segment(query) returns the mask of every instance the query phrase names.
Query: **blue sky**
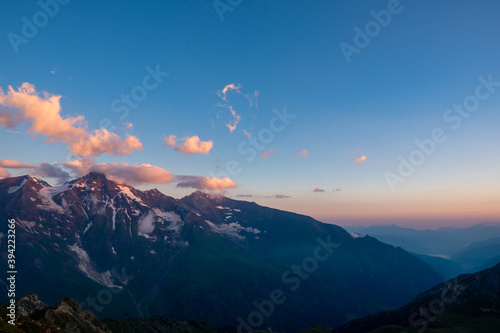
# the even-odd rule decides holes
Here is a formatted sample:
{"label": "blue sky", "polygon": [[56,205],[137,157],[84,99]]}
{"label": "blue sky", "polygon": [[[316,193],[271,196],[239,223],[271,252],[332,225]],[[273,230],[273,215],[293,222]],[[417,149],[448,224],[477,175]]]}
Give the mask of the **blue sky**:
{"label": "blue sky", "polygon": [[[0,86],[5,93],[11,85],[15,91],[24,81],[34,85],[37,91],[61,96],[61,117],[84,116],[90,131],[98,129],[107,118],[117,128],[112,131],[123,137],[128,133],[140,139],[143,148],[128,155],[114,156],[104,153],[94,158],[93,163],[151,164],[167,170],[174,175],[213,177],[230,161],[238,162],[243,171],[230,177],[238,187],[227,190],[226,196],[253,195],[245,199],[270,206],[312,215],[324,221],[345,224],[396,223],[415,226],[460,225],[496,220],[500,217],[498,164],[500,91],[491,93],[456,131],[443,118],[445,112],[474,93],[481,77],[500,81],[499,3],[494,1],[400,1],[283,1],[261,2],[245,0],[224,13],[222,22],[212,1],[125,1],[81,2],[73,0],[59,6],[59,11],[15,52],[8,33],[22,36],[23,16],[30,22],[42,7],[35,1],[4,1],[0,5],[3,18],[0,24]],[[1,159],[37,165],[42,162],[54,164],[76,159],[65,142],[48,144],[44,135],[28,135],[29,120],[9,129],[0,127]],[[391,188],[386,180],[386,172],[397,174],[400,155],[406,158],[417,148],[414,141],[428,139],[435,128],[442,128],[448,138],[403,182]],[[274,110],[284,110],[296,116],[250,163],[238,151],[238,145],[248,140],[243,129],[255,135],[269,126]],[[148,66],[169,73],[123,120],[111,108],[112,102],[143,82]],[[374,20],[371,11],[389,10],[387,6],[397,8],[389,23],[372,37],[370,43],[347,61],[340,47],[343,42],[355,46],[355,27],[365,30],[366,24]],[[164,146],[163,138],[170,135],[182,138],[198,136],[200,140],[214,142],[208,154],[186,154]],[[157,187],[166,194],[178,197],[189,194],[194,188],[179,188],[177,179],[164,184],[142,184],[140,188]],[[226,125],[235,119],[221,103],[232,106],[240,120],[232,133]],[[239,91],[229,90],[225,102],[217,94],[228,84],[242,85]],[[258,103],[251,106],[245,95],[251,95],[259,92]],[[7,169],[11,175],[26,174],[26,169]],[[125,129],[125,121],[133,124],[133,131]],[[268,158],[260,158],[261,152],[273,152]],[[293,157],[305,149],[309,156]],[[353,160],[366,156],[359,164]],[[326,192],[312,192],[316,187]]]}

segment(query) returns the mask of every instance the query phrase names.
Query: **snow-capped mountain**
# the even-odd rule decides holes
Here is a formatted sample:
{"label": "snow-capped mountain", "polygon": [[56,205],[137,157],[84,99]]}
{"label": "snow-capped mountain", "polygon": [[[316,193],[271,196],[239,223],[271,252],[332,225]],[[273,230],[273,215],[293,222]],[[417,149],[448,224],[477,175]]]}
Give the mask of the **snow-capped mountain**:
{"label": "snow-capped mountain", "polygon": [[[24,176],[0,180],[1,246],[5,246],[7,219],[16,219],[17,245],[18,297],[34,293],[50,303],[70,296],[100,317],[170,316],[177,319],[193,319],[205,321],[215,326],[231,325],[255,329],[270,326],[277,330],[308,328],[320,321],[331,328],[349,319],[402,305],[420,292],[440,281],[440,276],[420,260],[404,251],[382,243],[373,238],[350,234],[338,226],[322,223],[306,216],[260,206],[253,202],[239,201],[198,191],[181,199],[169,197],[156,190],[140,191],[128,185],[115,183],[96,172],[54,188],[39,178]],[[266,301],[279,299],[271,309]],[[256,311],[260,313],[262,321],[252,318]],[[2,260],[7,261],[6,252],[2,250]]]}

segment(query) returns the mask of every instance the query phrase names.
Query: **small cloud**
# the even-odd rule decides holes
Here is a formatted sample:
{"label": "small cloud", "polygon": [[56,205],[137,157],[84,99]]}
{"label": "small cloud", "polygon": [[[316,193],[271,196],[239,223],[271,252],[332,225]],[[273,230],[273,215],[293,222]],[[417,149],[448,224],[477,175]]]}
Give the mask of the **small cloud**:
{"label": "small cloud", "polygon": [[[201,141],[197,135],[190,137],[181,138],[177,138],[173,135],[168,136],[164,135],[164,145],[167,147],[173,147],[177,151],[187,154],[191,155],[192,154],[203,154],[207,155],[213,147],[213,141]],[[179,141],[182,144],[178,144]]]}
{"label": "small cloud", "polygon": [[276,154],[276,152],[274,148],[270,148],[270,150],[263,152],[260,158],[263,159],[265,159],[269,157],[277,155]]}
{"label": "small cloud", "polygon": [[253,195],[249,194],[238,194],[236,195],[237,197],[248,198],[253,197]]}
{"label": "small cloud", "polygon": [[129,122],[126,122],[122,124],[127,128],[125,129],[133,130],[133,124]]}
{"label": "small cloud", "polygon": [[316,188],[312,191],[315,192],[325,192],[325,190],[324,189]]}
{"label": "small cloud", "polygon": [[300,157],[306,157],[310,156],[309,152],[307,150],[303,150],[298,153],[294,153],[293,157],[299,158]]}
{"label": "small cloud", "polygon": [[367,160],[367,157],[363,155],[364,156],[359,157],[354,159],[354,163],[359,163],[363,162]]}
{"label": "small cloud", "polygon": [[227,100],[227,93],[231,91],[231,92],[235,92],[240,95],[242,86],[241,84],[236,84],[232,83],[227,85],[221,90],[220,89],[217,93],[220,98],[225,101]]}
{"label": "small cloud", "polygon": [[205,177],[199,176],[177,176],[176,180],[180,182],[175,186],[182,188],[194,188],[200,190],[220,190],[236,188],[237,184],[228,178]]}
{"label": "small cloud", "polygon": [[343,191],[339,188],[335,188],[334,187],[333,192],[338,192]]}
{"label": "small cloud", "polygon": [[226,125],[229,129],[231,134],[234,130],[235,130],[238,123],[240,122],[241,118],[236,112],[231,105],[230,107],[229,105],[229,109],[233,118],[233,120],[232,124],[230,123],[226,123]]}
{"label": "small cloud", "polygon": [[249,132],[245,130],[243,130],[244,134],[249,138],[253,137],[251,136],[253,135]]}
{"label": "small cloud", "polygon": [[275,198],[282,199],[289,198],[292,197],[287,195],[281,194],[277,194],[273,197]]}
{"label": "small cloud", "polygon": [[56,69],[54,68],[49,72],[53,75],[57,74],[56,73]]}

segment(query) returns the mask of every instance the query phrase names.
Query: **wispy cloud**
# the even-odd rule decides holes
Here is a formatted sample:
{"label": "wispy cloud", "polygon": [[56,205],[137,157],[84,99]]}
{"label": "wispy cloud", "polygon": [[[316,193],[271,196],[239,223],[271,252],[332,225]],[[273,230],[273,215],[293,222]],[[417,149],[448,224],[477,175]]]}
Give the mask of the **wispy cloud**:
{"label": "wispy cloud", "polygon": [[275,198],[282,199],[289,198],[292,197],[287,195],[281,194],[277,194],[273,197]]}
{"label": "wispy cloud", "polygon": [[213,141],[201,141],[197,135],[190,137],[181,138],[177,138],[173,135],[168,136],[164,136],[164,145],[167,147],[173,147],[177,151],[187,154],[208,154],[213,147]]}
{"label": "wispy cloud", "polygon": [[10,85],[6,94],[0,87],[0,124],[10,129],[22,123],[26,123],[30,125],[28,132],[34,136],[39,135],[47,136],[47,143],[63,142],[67,144],[71,153],[80,156],[93,158],[105,153],[114,156],[128,155],[135,151],[142,149],[142,144],[138,138],[128,134],[124,138],[103,128],[96,130],[90,131],[84,116],[62,117],[60,113],[62,109],[60,103],[61,96],[51,94],[46,92],[38,93],[33,85],[29,83],[23,83],[16,91]]}
{"label": "wispy cloud", "polygon": [[309,152],[308,151],[304,149],[297,153],[296,151],[293,155],[293,157],[299,158],[300,157],[306,157],[310,156]]}
{"label": "wispy cloud", "polygon": [[268,151],[263,152],[261,156],[260,157],[261,159],[265,159],[276,155],[276,150],[274,148],[270,148]]}
{"label": "wispy cloud", "polygon": [[319,192],[317,193],[321,192],[325,192],[325,190],[320,188],[316,188],[312,191],[315,192]]}
{"label": "wispy cloud", "polygon": [[222,190],[236,188],[237,184],[228,178],[205,177],[197,176],[177,176],[176,180],[180,182],[175,186],[182,188],[192,188],[200,190]]}
{"label": "wispy cloud", "polygon": [[363,156],[358,157],[354,159],[354,163],[359,163],[363,162],[367,160],[367,157],[363,155]]}
{"label": "wispy cloud", "polygon": [[225,101],[227,100],[227,93],[230,92],[235,92],[240,95],[242,86],[241,84],[236,84],[232,83],[227,85],[223,88],[224,89],[218,91],[217,93],[220,98]]}

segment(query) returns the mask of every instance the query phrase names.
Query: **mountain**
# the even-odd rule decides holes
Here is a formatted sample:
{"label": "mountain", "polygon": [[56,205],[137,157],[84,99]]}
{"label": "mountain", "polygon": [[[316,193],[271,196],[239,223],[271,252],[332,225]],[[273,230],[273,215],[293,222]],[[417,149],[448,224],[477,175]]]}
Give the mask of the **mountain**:
{"label": "mountain", "polygon": [[71,298],[67,298],[59,302],[53,306],[49,306],[39,300],[37,295],[33,294],[21,298],[16,300],[16,325],[12,325],[3,321],[7,316],[7,310],[5,306],[0,309],[1,316],[0,323],[0,332],[27,332],[31,333],[36,332],[74,332],[111,333],[108,327],[96,317],[92,314],[84,310],[76,301]]}
{"label": "mountain", "polygon": [[473,243],[483,241],[493,237],[500,237],[500,223],[485,223],[465,228],[461,228],[445,227],[434,230],[418,230],[411,228],[404,228],[394,225],[380,225],[365,227],[346,226],[345,229],[362,235],[369,235],[389,244],[402,247],[408,251],[420,254],[432,256],[439,256],[449,258],[453,257]]}
{"label": "mountain", "polygon": [[420,295],[405,306],[395,310],[388,311],[351,321],[333,330],[332,333],[351,333],[368,332],[372,333],[405,332],[409,333],[425,331],[431,333],[436,332],[500,332],[500,264],[492,268],[472,274],[461,275],[455,279],[439,284]]}
{"label": "mountain", "polygon": [[482,268],[485,269],[494,266],[500,262],[500,237],[495,237],[484,240],[478,242],[474,242],[451,258],[455,262],[459,263],[466,271],[472,272]]}
{"label": "mountain", "polygon": [[[312,327],[319,322],[331,328],[354,318],[401,306],[423,291],[440,281],[440,276],[425,263],[403,250],[383,243],[372,237],[360,237],[334,225],[322,223],[306,216],[260,206],[256,203],[229,199],[221,195],[212,195],[197,191],[181,200],[169,197],[156,190],[141,191],[125,184],[119,184],[98,173],[91,173],[54,188],[39,178],[27,176],[0,179],[0,215],[2,219],[0,239],[3,247],[7,233],[7,219],[16,219],[16,245],[17,293],[21,295],[36,294],[51,304],[69,296],[100,318],[172,317],[181,320],[200,320],[216,327],[231,325],[240,328],[241,332],[269,327],[294,332]],[[2,294],[0,301],[7,302],[6,294]],[[7,261],[6,252],[2,252],[2,261]]]}
{"label": "mountain", "polygon": [[435,230],[417,230],[409,228],[402,228],[394,225],[384,226],[356,227],[345,227],[348,231],[357,233],[361,235],[369,235],[376,238],[385,243],[396,246],[400,246],[428,264],[437,272],[446,279],[462,274],[471,273],[494,266],[500,262],[500,224],[490,223],[485,223],[466,228],[442,228]]}
{"label": "mountain", "polygon": [[112,320],[100,320],[92,314],[84,309],[73,299],[69,297],[52,306],[47,305],[38,299],[37,294],[32,294],[16,300],[16,308],[17,312],[16,325],[10,325],[5,320],[7,317],[7,310],[5,306],[0,309],[0,332],[27,333],[43,332],[45,333],[60,332],[77,333],[81,332],[90,333],[100,333],[155,332],[175,333],[179,332],[188,333],[217,333],[218,331],[205,323],[194,321],[187,322],[183,321],[179,321],[164,317],[160,318]]}

